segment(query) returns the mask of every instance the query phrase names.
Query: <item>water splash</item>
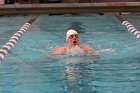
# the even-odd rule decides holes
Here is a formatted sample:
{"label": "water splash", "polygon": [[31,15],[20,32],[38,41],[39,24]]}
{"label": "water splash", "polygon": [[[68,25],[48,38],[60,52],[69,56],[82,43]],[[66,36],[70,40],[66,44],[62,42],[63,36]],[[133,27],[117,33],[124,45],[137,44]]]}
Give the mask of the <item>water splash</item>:
{"label": "water splash", "polygon": [[71,56],[79,56],[84,55],[84,53],[83,49],[79,48],[81,47],[75,46],[71,48],[66,54],[66,55]]}

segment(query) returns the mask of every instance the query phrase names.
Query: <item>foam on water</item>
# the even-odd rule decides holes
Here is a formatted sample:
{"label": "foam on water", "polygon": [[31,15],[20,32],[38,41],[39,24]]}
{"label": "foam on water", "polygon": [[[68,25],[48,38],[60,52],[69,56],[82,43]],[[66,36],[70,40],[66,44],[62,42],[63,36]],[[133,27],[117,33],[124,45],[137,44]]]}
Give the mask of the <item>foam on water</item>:
{"label": "foam on water", "polygon": [[84,55],[84,53],[83,49],[79,48],[81,47],[75,46],[71,48],[66,54],[66,55],[71,56],[79,56]]}
{"label": "foam on water", "polygon": [[72,64],[83,63],[87,63],[95,61],[96,59],[94,56],[94,54],[85,54],[83,50],[84,49],[79,48],[81,47],[76,46],[74,47],[72,47],[67,53],[63,55],[59,55],[53,56],[52,60],[53,59],[56,60],[56,61],[65,63],[66,64]]}

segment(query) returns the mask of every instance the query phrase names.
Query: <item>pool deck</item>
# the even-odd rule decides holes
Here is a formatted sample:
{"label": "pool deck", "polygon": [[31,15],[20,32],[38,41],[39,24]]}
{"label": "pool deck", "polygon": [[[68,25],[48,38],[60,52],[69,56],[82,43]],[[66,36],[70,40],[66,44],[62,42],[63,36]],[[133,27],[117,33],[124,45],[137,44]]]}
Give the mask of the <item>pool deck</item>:
{"label": "pool deck", "polygon": [[35,4],[12,4],[0,5],[0,15],[15,15],[20,14],[18,15],[25,14],[67,14],[71,13],[69,14],[82,13],[104,13],[121,12],[140,12],[140,2],[108,2],[106,3],[63,3],[47,4],[37,4],[39,3]]}

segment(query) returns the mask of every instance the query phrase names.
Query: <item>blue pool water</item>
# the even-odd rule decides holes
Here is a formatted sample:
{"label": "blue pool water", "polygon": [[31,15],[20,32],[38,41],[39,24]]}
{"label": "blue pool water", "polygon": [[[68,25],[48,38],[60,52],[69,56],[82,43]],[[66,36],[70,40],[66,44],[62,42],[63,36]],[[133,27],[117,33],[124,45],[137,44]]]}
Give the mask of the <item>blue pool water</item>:
{"label": "blue pool water", "polygon": [[[55,15],[51,16],[45,15],[40,15],[25,34],[18,41],[14,48],[12,48],[9,54],[8,54],[0,65],[0,93],[139,93],[140,89],[140,52],[140,41],[135,38],[132,33],[127,31],[126,27],[122,26],[120,22],[116,18],[110,14],[106,14],[102,16],[94,14],[83,14],[79,15]],[[101,58],[97,61],[91,60],[88,63],[85,55],[82,60],[76,57],[74,58],[66,58],[60,57],[59,60],[51,59],[44,59],[54,48],[65,44],[65,37],[66,31],[71,28],[75,29],[79,32],[80,38],[80,42],[83,44],[87,44],[91,46],[99,53]],[[11,37],[14,33],[20,29],[20,28],[31,16],[8,16],[6,17],[0,17],[0,47],[2,47]],[[140,15],[136,14],[129,15],[124,15],[124,18],[139,29],[140,29],[139,25]],[[84,60],[85,62],[80,63]]]}

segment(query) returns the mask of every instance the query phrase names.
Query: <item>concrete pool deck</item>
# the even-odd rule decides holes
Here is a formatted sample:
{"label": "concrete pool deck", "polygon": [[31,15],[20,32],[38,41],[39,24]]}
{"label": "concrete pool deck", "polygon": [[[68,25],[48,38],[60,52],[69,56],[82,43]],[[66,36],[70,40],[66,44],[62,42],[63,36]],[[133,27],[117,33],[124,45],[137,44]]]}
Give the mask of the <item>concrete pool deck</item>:
{"label": "concrete pool deck", "polygon": [[62,3],[46,4],[37,4],[39,3],[35,4],[10,4],[0,5],[0,15],[10,15],[27,14],[66,14],[71,13],[69,14],[80,13],[111,13],[116,12],[114,13],[119,12],[140,12],[140,2],[108,2],[106,3]]}

